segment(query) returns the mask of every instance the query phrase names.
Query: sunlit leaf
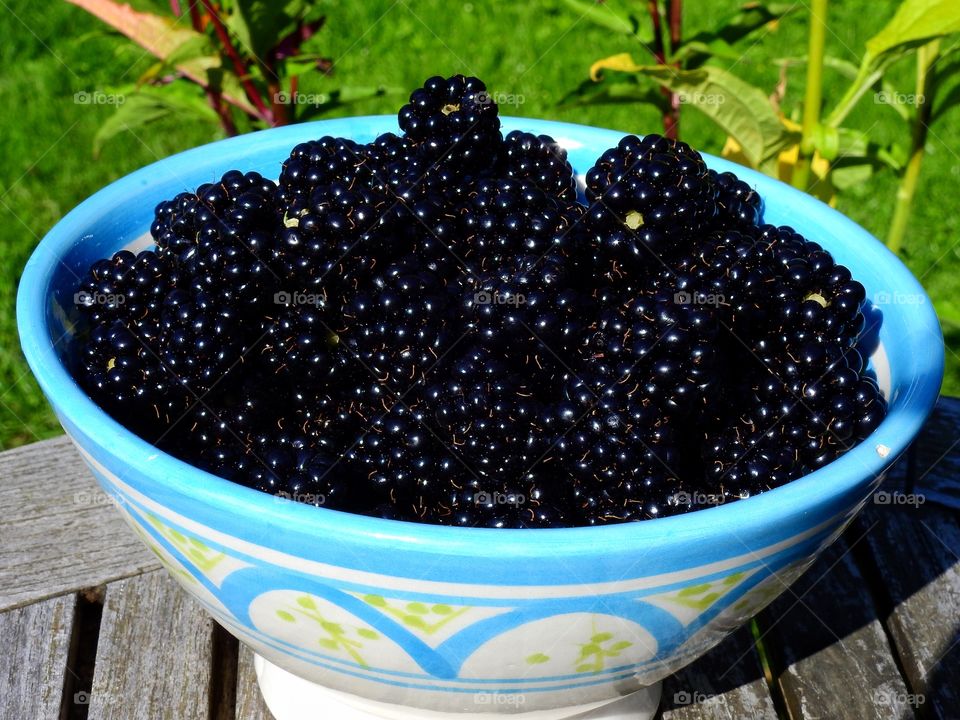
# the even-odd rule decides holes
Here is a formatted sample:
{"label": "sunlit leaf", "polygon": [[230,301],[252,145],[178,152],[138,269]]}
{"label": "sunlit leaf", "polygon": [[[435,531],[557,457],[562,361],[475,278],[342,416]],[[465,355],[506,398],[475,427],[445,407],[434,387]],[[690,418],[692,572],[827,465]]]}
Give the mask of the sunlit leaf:
{"label": "sunlit leaf", "polygon": [[594,0],[561,0],[562,3],[571,9],[581,17],[599,26],[620,34],[638,35],[643,42],[651,42],[653,38],[651,23],[642,22],[635,16],[612,7],[607,3]]}
{"label": "sunlit leaf", "polygon": [[762,90],[717,67],[707,66],[692,70],[679,70],[663,66],[645,66],[637,71],[642,75],[648,77],[680,96],[681,102],[699,110],[739,143],[745,156],[753,167],[761,167],[772,162],[781,151],[790,144],[792,138]]}
{"label": "sunlit leaf", "polygon": [[142,127],[169,116],[176,116],[180,121],[197,123],[205,122],[217,125],[219,118],[203,97],[202,92],[196,86],[187,84],[181,81],[162,88],[149,88],[123,95],[123,102],[117,105],[115,112],[101,125],[93,139],[93,149],[95,156],[100,154],[103,146],[108,140],[123,132],[133,132]]}
{"label": "sunlit leaf", "polygon": [[645,67],[636,63],[633,59],[630,53],[620,53],[597,61],[592,64],[589,71],[589,75],[590,79],[596,82],[600,80],[604,70],[610,70],[631,73],[640,71]]}

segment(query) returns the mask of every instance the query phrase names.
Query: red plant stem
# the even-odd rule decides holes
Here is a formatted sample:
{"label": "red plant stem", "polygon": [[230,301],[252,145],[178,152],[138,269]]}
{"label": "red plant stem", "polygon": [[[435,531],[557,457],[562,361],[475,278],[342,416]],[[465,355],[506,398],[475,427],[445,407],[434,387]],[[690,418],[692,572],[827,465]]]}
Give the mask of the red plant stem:
{"label": "red plant stem", "polygon": [[662,42],[662,34],[661,19],[658,4],[658,0],[648,0],[648,9],[653,25],[654,47],[654,56],[658,64],[665,64],[665,52]]}
{"label": "red plant stem", "polygon": [[[280,101],[281,88],[273,67],[267,64],[267,77],[274,77],[273,81],[268,79],[268,91],[271,103],[271,110],[273,118],[273,126],[277,126],[286,125],[290,123],[289,105]],[[291,92],[290,103],[296,102],[296,94]]]}
{"label": "red plant stem", "polygon": [[203,32],[200,12],[196,2],[194,0],[190,0],[189,9],[192,27],[197,32]]}
{"label": "red plant stem", "polygon": [[180,5],[179,0],[170,0],[171,9],[175,16],[179,17],[182,13]]}
{"label": "red plant stem", "polygon": [[257,108],[261,119],[273,125],[273,116],[256,87],[250,79],[247,67],[234,46],[224,25],[209,0],[201,0],[217,35],[228,57],[231,61],[249,101]]}
{"label": "red plant stem", "polygon": [[[217,115],[226,134],[230,137],[236,136],[238,132],[229,108],[223,101],[222,94],[208,84],[204,89],[208,102]],[[195,32],[203,33],[202,19],[197,4],[196,0],[189,0],[189,12],[192,26]],[[178,0],[171,0],[171,5],[176,5],[176,11],[179,16],[180,10]]]}
{"label": "red plant stem", "polygon": [[[658,0],[648,0],[648,10],[652,20],[654,33],[654,56],[658,65],[666,65],[666,50],[663,44],[662,26]],[[669,101],[669,108],[663,112],[662,119],[665,137],[676,139],[677,135],[679,99],[665,87],[661,87],[661,94]],[[672,36],[672,12],[671,14],[671,40]],[[673,109],[676,102],[677,112]]]}
{"label": "red plant stem", "polygon": [[[675,54],[680,47],[682,40],[682,0],[670,0],[669,15],[671,54]],[[669,121],[665,118],[665,133],[667,137],[674,139],[679,138],[681,105],[679,94],[670,92],[670,100]],[[675,68],[680,69],[680,63],[674,63]]]}

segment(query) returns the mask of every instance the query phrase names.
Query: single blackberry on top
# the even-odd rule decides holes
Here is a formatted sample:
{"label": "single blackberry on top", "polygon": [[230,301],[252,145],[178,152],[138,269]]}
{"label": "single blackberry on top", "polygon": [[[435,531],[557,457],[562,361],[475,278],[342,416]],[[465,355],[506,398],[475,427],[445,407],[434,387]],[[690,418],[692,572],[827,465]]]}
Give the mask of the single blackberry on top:
{"label": "single blackberry on top", "polygon": [[246,247],[251,245],[246,233],[273,226],[275,219],[274,197],[276,190],[276,184],[254,172],[243,173],[235,170],[226,173],[218,182],[201,185],[195,193],[182,193],[170,201],[160,202],[155,211],[155,219],[151,227],[151,233],[156,242],[158,255],[169,255],[177,261],[197,262],[193,254],[198,246],[205,247],[229,240]]}
{"label": "single blackberry on top", "polygon": [[311,195],[317,187],[334,183],[340,183],[349,186],[359,179],[362,183],[370,176],[365,163],[365,154],[361,145],[351,140],[325,136],[317,140],[309,141],[295,146],[283,164],[280,175],[278,197],[283,209],[294,216],[310,202]]}
{"label": "single blackberry on top", "polygon": [[717,219],[719,225],[734,229],[758,225],[760,221],[762,212],[762,200],[757,192],[733,173],[729,172],[718,173],[713,170],[709,170],[709,175],[717,189]]}
{"label": "single blackberry on top", "polygon": [[275,253],[278,211],[275,201],[275,185],[256,173],[236,174],[227,173],[218,185],[202,186],[197,194],[212,210],[198,213],[198,219],[204,220],[198,232],[196,245],[181,253],[178,264],[185,276],[184,280],[196,291],[215,294],[224,298],[223,302],[248,305],[261,305],[269,300],[280,279],[277,273],[271,266]]}
{"label": "single blackberry on top", "polygon": [[567,158],[566,150],[551,137],[546,135],[536,135],[517,130],[509,133],[504,139],[503,152],[496,170],[497,174],[505,177],[530,181],[547,194],[571,203],[576,200],[576,184],[573,169]]}
{"label": "single blackberry on top", "polygon": [[624,137],[617,146],[604,152],[586,175],[586,194],[589,204],[588,217],[591,225],[601,237],[613,228],[627,228],[656,255],[666,257],[686,251],[699,234],[707,230],[714,219],[717,211],[717,189],[700,154],[684,143],[652,134],[641,138],[632,135]]}
{"label": "single blackberry on top", "polygon": [[176,285],[177,277],[168,259],[156,255],[153,251],[145,250],[136,255],[129,251],[120,251],[108,259],[99,260],[92,265],[81,282],[75,298],[76,305],[86,319],[92,324],[116,320],[127,322],[137,322],[158,316],[158,309],[167,293]]}
{"label": "single blackberry on top", "polygon": [[448,78],[433,76],[411,94],[408,104],[402,107],[398,115],[399,123],[406,136],[417,145],[419,154],[431,163],[441,163],[469,174],[489,168],[499,152],[502,141],[497,105],[492,99],[484,83],[477,78],[455,75]]}

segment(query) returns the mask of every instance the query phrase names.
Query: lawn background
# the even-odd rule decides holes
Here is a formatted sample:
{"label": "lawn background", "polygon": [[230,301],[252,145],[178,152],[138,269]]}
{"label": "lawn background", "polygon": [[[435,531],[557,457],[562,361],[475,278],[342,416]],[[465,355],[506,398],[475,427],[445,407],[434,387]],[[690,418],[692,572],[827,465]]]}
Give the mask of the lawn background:
{"label": "lawn background", "polygon": [[[110,140],[97,160],[92,157],[92,139],[98,127],[113,111],[109,106],[74,103],[74,93],[104,91],[135,79],[151,65],[151,58],[127,40],[109,32],[79,9],[58,0],[41,3],[5,0],[0,9],[0,148],[4,149],[0,172],[0,450],[59,433],[59,428],[21,356],[15,325],[15,295],[22,268],[37,242],[64,213],[101,187],[135,169],[173,153],[217,138],[211,129],[168,120]],[[494,91],[523,101],[502,109],[504,114],[572,121],[642,134],[662,129],[655,110],[631,105],[560,107],[557,102],[585,77],[592,60],[626,50],[644,59],[644,50],[629,39],[612,36],[558,2],[467,2],[367,0],[321,2],[329,17],[322,33],[325,54],[335,60],[335,74],[303,83],[301,93],[327,92],[341,85],[380,85],[413,89],[428,75],[461,72],[481,76]],[[960,110],[939,116],[932,130],[904,258],[940,307],[953,306],[960,281],[960,238],[956,188],[960,182]],[[741,61],[720,63],[772,92],[779,75],[772,59],[805,54],[807,7],[799,1],[793,14],[744,45]],[[857,63],[865,40],[884,25],[893,11],[893,4],[849,0],[832,4],[827,49],[830,55]],[[838,208],[882,238],[890,222],[895,179],[888,173],[839,198]],[[906,139],[901,121],[891,108],[873,102],[869,93],[852,115],[850,124],[873,133],[880,142]],[[684,22],[687,35],[710,25],[739,5],[731,0],[686,0]],[[691,108],[683,110],[682,137],[702,151],[719,153],[724,136]],[[945,326],[947,363],[945,393],[960,394],[960,326]],[[333,111],[329,116],[395,112],[406,97],[394,94]],[[803,94],[803,68],[789,72],[785,109],[795,108]],[[894,69],[892,77],[900,92],[912,93],[913,66],[908,62]],[[828,70],[824,93],[828,108],[839,97],[845,82]],[[166,7],[141,0],[134,7]],[[953,77],[944,91],[956,90],[959,83]]]}

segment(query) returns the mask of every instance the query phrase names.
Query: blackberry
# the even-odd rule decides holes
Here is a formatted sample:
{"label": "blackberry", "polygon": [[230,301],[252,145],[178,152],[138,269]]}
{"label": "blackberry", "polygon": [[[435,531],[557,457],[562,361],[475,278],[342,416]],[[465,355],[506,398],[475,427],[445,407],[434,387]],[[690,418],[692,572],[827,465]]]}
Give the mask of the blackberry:
{"label": "blackberry", "polygon": [[759,194],[745,182],[741,180],[732,172],[717,173],[713,170],[709,170],[709,175],[717,190],[717,221],[720,226],[735,229],[759,225],[762,214],[762,201]]}
{"label": "blackberry", "polygon": [[162,308],[160,333],[157,344],[157,353],[166,371],[177,379],[191,393],[200,395],[222,382],[229,386],[236,382],[241,373],[245,355],[260,335],[259,325],[254,326],[245,318],[241,309],[224,303],[224,298],[202,292],[176,289],[167,295]]}
{"label": "blackberry", "polygon": [[441,163],[465,172],[477,172],[489,168],[499,152],[502,141],[497,105],[492,99],[484,83],[477,78],[455,75],[449,78],[433,76],[411,94],[408,104],[402,107],[398,115],[399,124],[406,136],[417,146],[418,152],[428,163]]}
{"label": "blackberry", "polygon": [[329,378],[344,365],[337,346],[339,339],[330,326],[331,319],[319,308],[313,305],[277,305],[267,317],[265,338],[258,356],[269,374],[285,377],[289,383],[304,383],[317,381],[321,378]]}
{"label": "blackberry", "polygon": [[247,250],[254,256],[258,255],[266,238],[261,233],[275,225],[277,211],[274,202],[276,184],[254,172],[244,173],[234,170],[223,175],[219,182],[201,185],[195,193],[182,193],[172,200],[158,204],[151,233],[156,242],[158,255],[170,257],[189,266],[187,270],[210,283],[226,283],[226,278],[218,274],[224,267],[212,267],[204,274],[205,263],[210,252],[228,245]]}
{"label": "blackberry", "polygon": [[457,208],[458,234],[451,238],[450,247],[473,274],[499,270],[523,254],[541,256],[552,250],[563,251],[569,242],[568,236],[581,217],[582,209],[577,205],[566,205],[551,197],[527,180],[491,179],[477,181],[471,184],[464,200]]}
{"label": "blackberry", "polygon": [[591,225],[602,246],[602,238],[613,229],[628,229],[655,256],[667,256],[686,251],[698,235],[708,229],[717,212],[717,190],[701,156],[684,143],[652,134],[641,139],[632,135],[624,137],[617,146],[604,152],[586,175],[586,197],[590,204],[588,214]]}
{"label": "blackberry", "polygon": [[99,323],[91,329],[82,347],[77,371],[79,382],[97,403],[113,415],[116,419],[150,441],[158,437],[188,409],[191,399],[181,386],[177,378],[171,375],[163,365],[156,353],[157,332],[154,325],[135,330],[119,319]]}
{"label": "blackberry", "polygon": [[325,136],[317,140],[309,141],[296,145],[283,163],[279,180],[278,198],[284,210],[291,215],[295,215],[307,206],[314,190],[321,186],[339,183],[349,186],[365,172],[363,147],[352,140]]}
{"label": "blackberry", "polygon": [[567,158],[566,150],[548,135],[536,135],[517,130],[509,133],[504,139],[503,151],[496,171],[499,176],[530,181],[547,194],[571,203],[576,200],[576,183],[573,169]]}
{"label": "blackberry", "polygon": [[452,296],[442,277],[428,268],[421,268],[416,260],[408,259],[392,264],[350,293],[340,307],[341,325],[335,329],[346,351],[378,381],[398,393],[406,392],[411,385],[423,381],[425,373],[433,367],[462,335],[465,329],[452,314],[455,307]]}
{"label": "blackberry", "polygon": [[177,277],[169,261],[149,250],[145,250],[136,255],[129,251],[121,251],[106,259],[94,262],[81,282],[75,300],[78,308],[87,321],[94,325],[115,320],[133,323],[156,317],[160,306],[165,296],[177,284]]}

